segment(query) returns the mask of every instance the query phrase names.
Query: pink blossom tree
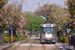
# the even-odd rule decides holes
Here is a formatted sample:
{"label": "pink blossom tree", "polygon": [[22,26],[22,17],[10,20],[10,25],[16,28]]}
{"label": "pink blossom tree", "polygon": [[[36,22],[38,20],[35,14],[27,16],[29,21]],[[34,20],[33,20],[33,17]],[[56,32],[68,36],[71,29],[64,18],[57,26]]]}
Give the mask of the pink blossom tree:
{"label": "pink blossom tree", "polygon": [[[22,29],[23,28],[23,24],[24,26],[27,22],[28,13],[26,12],[21,12],[22,7],[20,5],[19,7],[21,8],[15,7],[13,7],[13,4],[10,4],[5,6],[1,9],[0,10],[0,30],[2,31],[2,43],[4,43],[4,35],[3,31],[4,32],[3,28],[5,28],[9,27],[10,24],[13,23],[17,26],[18,26],[18,29]],[[20,24],[20,25],[19,26],[19,24]]]}

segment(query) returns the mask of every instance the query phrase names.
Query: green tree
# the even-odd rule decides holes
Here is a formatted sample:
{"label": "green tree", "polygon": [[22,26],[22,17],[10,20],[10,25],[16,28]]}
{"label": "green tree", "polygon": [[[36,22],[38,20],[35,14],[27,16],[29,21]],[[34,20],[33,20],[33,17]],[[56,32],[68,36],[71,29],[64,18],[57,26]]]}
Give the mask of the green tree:
{"label": "green tree", "polygon": [[40,29],[40,24],[41,24],[47,20],[43,19],[43,17],[37,17],[39,16],[35,17],[33,15],[29,15],[28,18],[28,22],[26,27],[28,27],[25,29],[30,30],[39,31]]}

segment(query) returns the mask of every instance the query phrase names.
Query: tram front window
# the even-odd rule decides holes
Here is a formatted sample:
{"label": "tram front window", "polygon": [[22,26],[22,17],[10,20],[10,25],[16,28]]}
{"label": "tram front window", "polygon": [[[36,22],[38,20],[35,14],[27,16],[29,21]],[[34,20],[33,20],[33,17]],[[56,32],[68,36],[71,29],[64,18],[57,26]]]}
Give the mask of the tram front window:
{"label": "tram front window", "polygon": [[44,34],[53,34],[53,28],[44,28]]}

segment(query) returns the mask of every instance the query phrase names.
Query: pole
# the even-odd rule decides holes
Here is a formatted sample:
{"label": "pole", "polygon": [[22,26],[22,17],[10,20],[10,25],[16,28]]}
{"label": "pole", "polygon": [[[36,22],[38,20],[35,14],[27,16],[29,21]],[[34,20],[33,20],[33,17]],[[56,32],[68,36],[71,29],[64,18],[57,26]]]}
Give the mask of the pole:
{"label": "pole", "polygon": [[70,45],[70,34],[68,34],[68,45]]}
{"label": "pole", "polygon": [[68,38],[68,45],[70,45],[70,37],[71,37],[70,33],[71,29],[69,28],[67,28]]}
{"label": "pole", "polygon": [[13,43],[13,30],[11,30],[11,43]]}

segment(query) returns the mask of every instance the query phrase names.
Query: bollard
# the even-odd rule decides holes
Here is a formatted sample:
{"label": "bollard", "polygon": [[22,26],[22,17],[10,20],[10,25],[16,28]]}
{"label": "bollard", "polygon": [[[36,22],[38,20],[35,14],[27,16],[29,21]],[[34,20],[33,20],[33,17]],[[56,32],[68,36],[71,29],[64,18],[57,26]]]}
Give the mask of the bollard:
{"label": "bollard", "polygon": [[70,45],[70,37],[68,37],[68,45]]}

